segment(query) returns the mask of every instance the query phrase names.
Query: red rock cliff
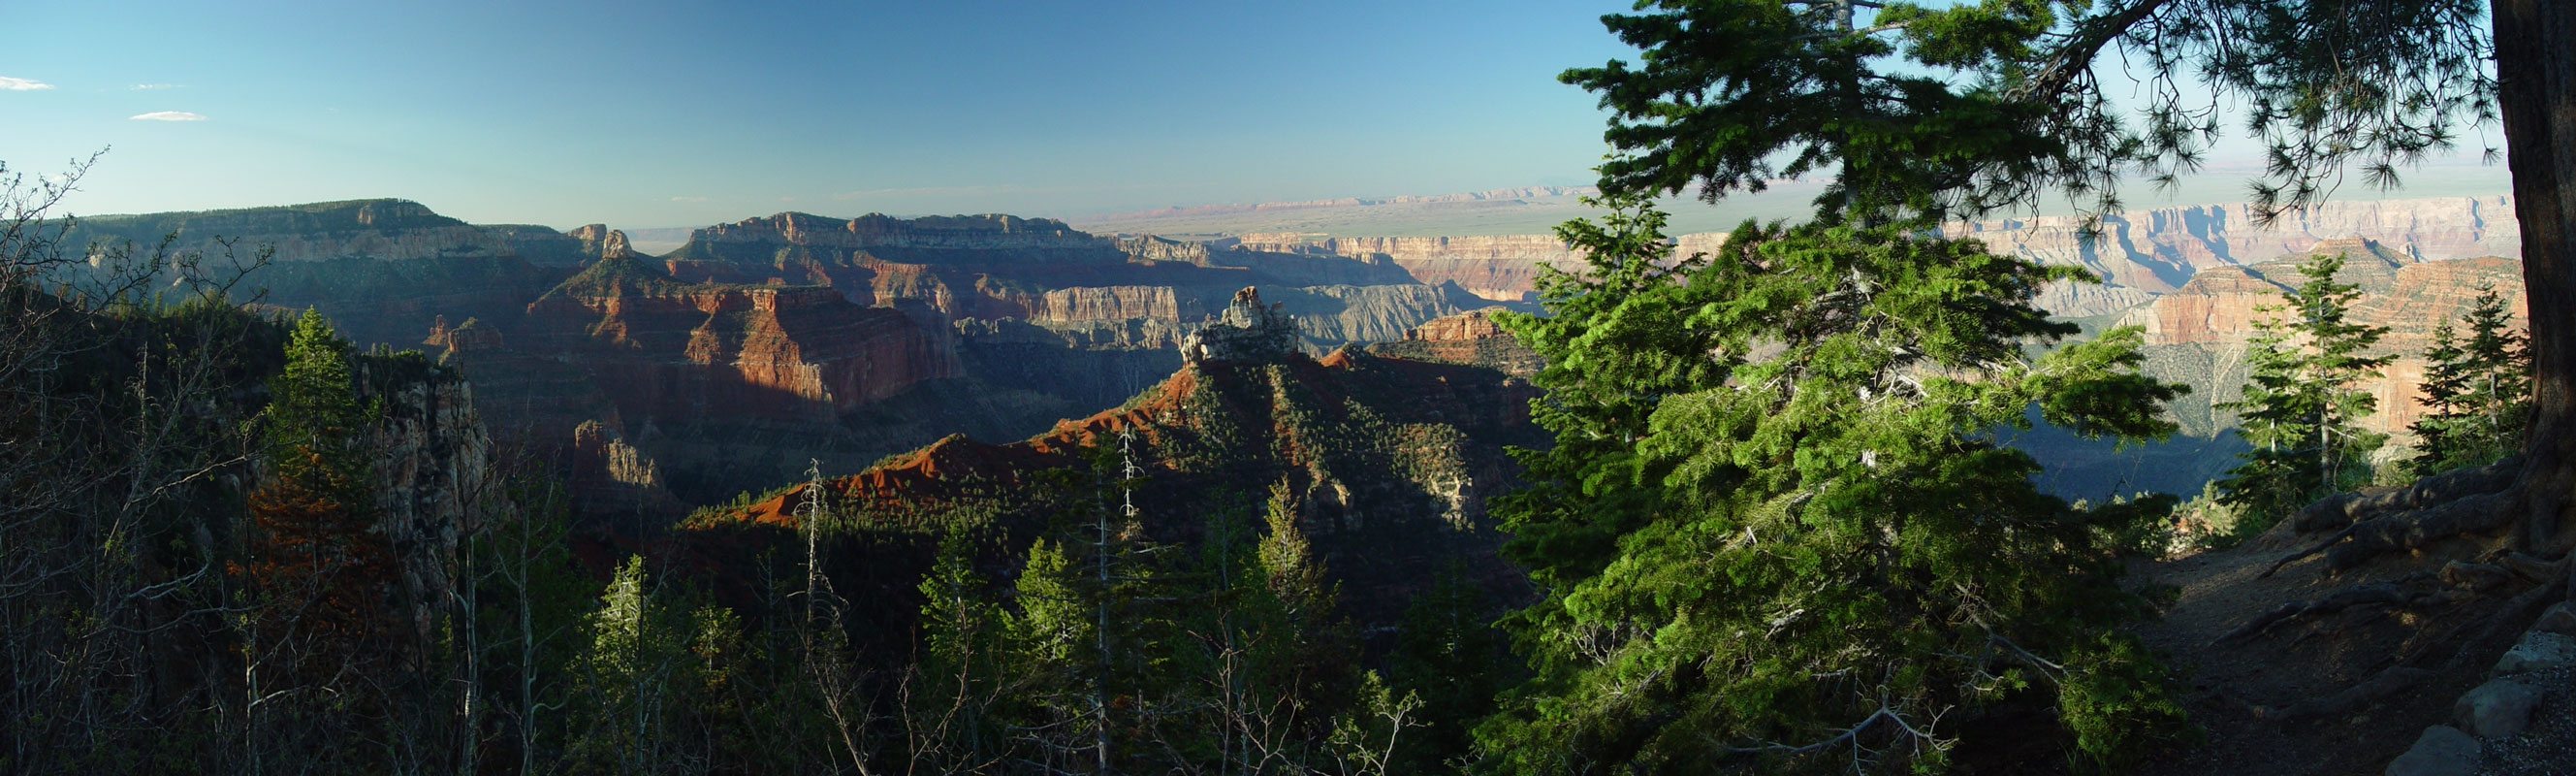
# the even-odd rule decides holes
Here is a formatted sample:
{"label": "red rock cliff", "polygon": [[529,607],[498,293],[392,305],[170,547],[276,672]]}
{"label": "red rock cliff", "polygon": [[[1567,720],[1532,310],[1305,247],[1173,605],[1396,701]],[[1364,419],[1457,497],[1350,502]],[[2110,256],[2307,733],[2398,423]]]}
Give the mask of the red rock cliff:
{"label": "red rock cliff", "polygon": [[944,343],[894,309],[857,307],[832,289],[820,287],[765,287],[680,283],[633,259],[604,259],[528,307],[528,327],[539,349],[570,354],[593,372],[624,414],[631,419],[742,416],[827,422],[842,413],[895,394],[921,382],[957,374],[956,360]]}

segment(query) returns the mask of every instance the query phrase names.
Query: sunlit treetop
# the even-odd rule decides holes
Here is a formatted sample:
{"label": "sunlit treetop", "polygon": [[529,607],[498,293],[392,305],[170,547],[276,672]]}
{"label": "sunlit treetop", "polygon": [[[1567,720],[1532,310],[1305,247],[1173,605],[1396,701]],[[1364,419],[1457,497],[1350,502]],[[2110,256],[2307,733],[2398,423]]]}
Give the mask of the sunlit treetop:
{"label": "sunlit treetop", "polygon": [[2458,127],[2493,123],[2496,91],[2482,3],[2465,0],[2129,0],[2122,2],[1995,0],[1946,6],[1844,0],[1647,0],[1634,13],[1603,18],[1618,39],[1642,50],[1636,61],[1566,70],[1560,80],[1598,93],[1613,117],[1606,137],[1621,155],[1602,168],[1605,187],[1673,194],[1696,188],[1704,200],[1763,190],[1769,180],[1815,174],[1834,176],[1816,204],[1820,220],[1875,223],[1967,217],[2038,204],[2054,195],[2091,214],[2117,210],[2122,180],[2136,177],[2164,187],[2199,167],[2214,139],[2242,129],[2266,148],[2266,173],[2249,185],[2259,216],[2320,200],[2353,169],[2374,187],[2394,187],[2401,167],[2456,145]]}

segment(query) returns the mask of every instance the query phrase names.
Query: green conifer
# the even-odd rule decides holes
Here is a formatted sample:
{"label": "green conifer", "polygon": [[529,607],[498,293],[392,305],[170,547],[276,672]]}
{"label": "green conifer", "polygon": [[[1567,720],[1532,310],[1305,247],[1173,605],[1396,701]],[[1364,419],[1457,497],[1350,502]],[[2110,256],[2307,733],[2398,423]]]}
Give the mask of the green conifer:
{"label": "green conifer", "polygon": [[1893,227],[1745,225],[1715,257],[1670,259],[1657,214],[1641,196],[1610,194],[1608,218],[1559,229],[1588,259],[1581,273],[1546,273],[1540,287],[1549,316],[1505,316],[1505,325],[1549,361],[1535,381],[1550,392],[1533,413],[1559,440],[1551,450],[1518,452],[1533,485],[1500,500],[1511,553],[1539,583],[1542,601],[1505,619],[1535,673],[1477,733],[1501,773],[1703,773],[1722,768],[1936,768],[1965,730],[1951,725],[1963,709],[2015,705],[2043,708],[2066,727],[2070,754],[2087,761],[2117,761],[2181,722],[2157,667],[2116,625],[2144,613],[2144,602],[2117,586],[2117,537],[2171,505],[2169,497],[2081,511],[2032,487],[2033,459],[1995,444],[1986,430],[2018,424],[2033,404],[2048,421],[2090,435],[2148,439],[2171,431],[2154,409],[2177,389],[2135,374],[2141,332],[2125,327],[2026,362],[2020,344],[2072,333],[2030,304],[2042,283],[2083,278],[2083,272],[1988,254],[1980,245]]}
{"label": "green conifer", "polygon": [[2447,321],[2436,329],[2434,344],[2425,352],[2426,377],[2421,389],[2432,412],[2413,425],[2420,453],[2412,465],[2417,473],[2424,474],[2489,463],[2520,448],[2530,406],[2530,362],[2524,335],[2513,328],[2503,295],[2490,285],[2483,285],[2466,321],[2468,336],[2464,341],[2452,333]]}
{"label": "green conifer", "polygon": [[2349,316],[2360,294],[2356,285],[2335,281],[2345,257],[2318,255],[2299,265],[2304,281],[2282,304],[2256,308],[2273,316],[2257,323],[2258,333],[2250,342],[2250,377],[2242,399],[2215,406],[2240,412],[2239,426],[2252,448],[2239,455],[2246,461],[2217,484],[2224,502],[2250,510],[2239,531],[2258,531],[2318,497],[2357,485],[2369,476],[2368,457],[2387,437],[2358,427],[2358,422],[2376,411],[2376,397],[2358,384],[2377,376],[2392,357],[2367,355],[2387,329],[2354,323]]}

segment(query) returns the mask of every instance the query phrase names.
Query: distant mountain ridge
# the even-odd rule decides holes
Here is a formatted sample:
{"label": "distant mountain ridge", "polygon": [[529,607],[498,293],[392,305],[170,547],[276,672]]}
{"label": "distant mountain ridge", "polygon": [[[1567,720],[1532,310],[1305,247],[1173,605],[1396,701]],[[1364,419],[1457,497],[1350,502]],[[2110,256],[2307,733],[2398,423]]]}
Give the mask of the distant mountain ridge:
{"label": "distant mountain ridge", "polygon": [[1188,215],[1215,215],[1309,208],[1471,202],[1554,197],[1585,196],[1598,194],[1596,186],[1527,186],[1438,195],[1412,195],[1385,197],[1349,197],[1306,200],[1190,206],[1174,206],[1143,211],[1095,216],[1088,219],[1102,221],[1138,220]]}
{"label": "distant mountain ridge", "polygon": [[172,250],[219,256],[224,249],[217,238],[233,241],[239,258],[247,260],[255,247],[274,249],[273,261],[284,263],[354,257],[396,260],[417,258],[514,255],[539,266],[577,266],[586,255],[578,239],[548,227],[533,225],[473,225],[436,213],[420,203],[404,199],[378,198],[237,209],[80,217],[67,242],[73,245],[130,242],[147,250],[172,235]]}
{"label": "distant mountain ridge", "polygon": [[[1944,226],[1945,234],[1982,240],[1992,250],[2052,264],[2084,266],[2104,279],[2103,285],[2058,284],[2044,292],[2040,304],[2059,316],[2084,317],[2118,312],[2184,286],[2196,272],[2215,267],[2250,265],[2311,250],[2330,241],[2358,239],[2389,247],[2413,261],[2520,255],[2520,237],[2510,195],[2392,200],[2330,201],[2283,215],[2271,225],[2260,225],[2243,203],[2181,206],[2106,214],[2094,225],[2098,233],[2087,239],[2081,219],[2062,216],[1953,222]],[[1581,254],[1550,234],[1431,237],[1353,237],[1294,232],[1247,232],[1211,242],[1279,252],[1298,251],[1363,258],[1384,256],[1426,282],[1453,280],[1477,295],[1501,301],[1533,301],[1538,264],[1570,269],[1582,263]],[[1677,252],[1713,251],[1725,240],[1722,231],[1676,234]]]}

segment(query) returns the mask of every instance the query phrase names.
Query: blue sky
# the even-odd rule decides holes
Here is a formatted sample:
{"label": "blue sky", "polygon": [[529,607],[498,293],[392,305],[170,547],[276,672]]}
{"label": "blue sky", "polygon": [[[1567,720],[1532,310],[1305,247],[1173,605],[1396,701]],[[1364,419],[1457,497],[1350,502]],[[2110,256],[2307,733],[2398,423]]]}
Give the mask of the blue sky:
{"label": "blue sky", "polygon": [[8,46],[0,47],[0,161],[26,172],[58,172],[68,159],[111,145],[70,206],[87,213],[219,208],[377,196],[406,197],[470,221],[642,227],[715,223],[791,209],[828,214],[988,212],[1073,216],[1181,205],[1471,191],[1512,186],[1585,183],[1603,149],[1593,96],[1553,81],[1559,70],[1628,55],[1595,21],[1628,5],[1620,0],[1201,2],[492,2],[449,0],[434,3],[120,2],[13,3]]}

